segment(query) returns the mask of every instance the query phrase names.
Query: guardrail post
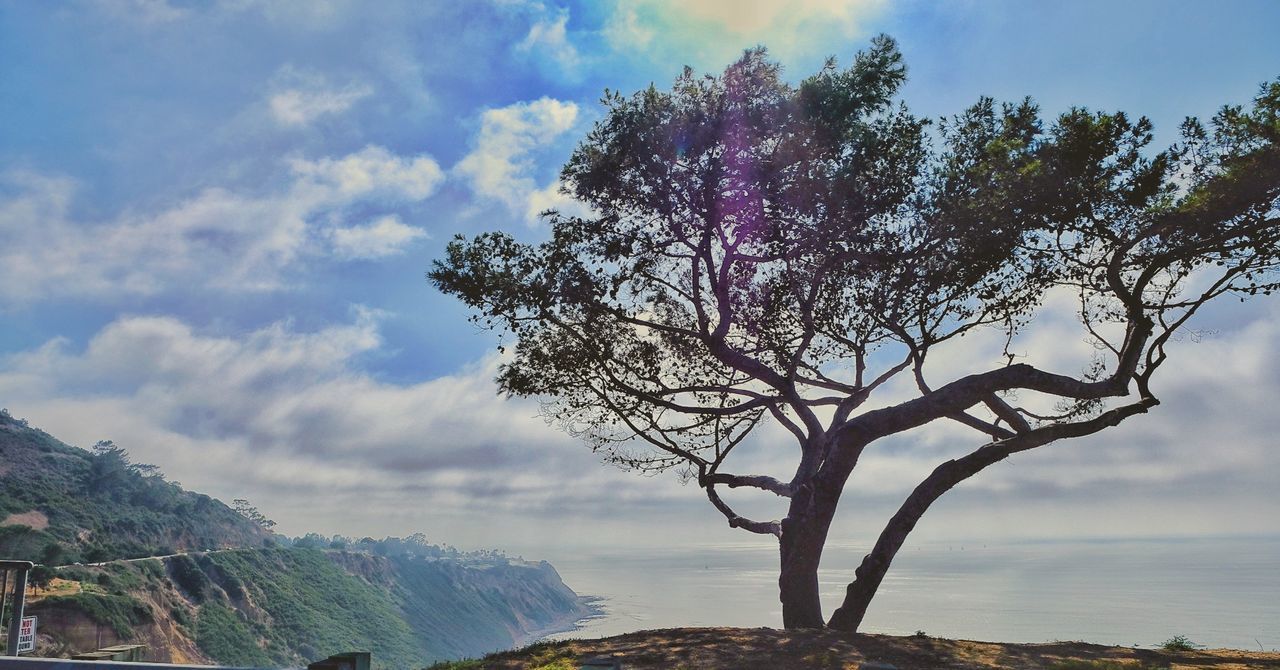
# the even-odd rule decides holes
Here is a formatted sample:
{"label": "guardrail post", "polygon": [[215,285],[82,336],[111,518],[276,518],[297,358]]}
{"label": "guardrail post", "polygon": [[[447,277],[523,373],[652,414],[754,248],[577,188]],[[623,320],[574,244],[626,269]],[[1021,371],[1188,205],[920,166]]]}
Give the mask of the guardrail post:
{"label": "guardrail post", "polygon": [[11,570],[16,572],[14,587],[14,604],[12,612],[12,617],[8,631],[7,656],[18,656],[18,646],[21,623],[24,613],[25,595],[29,571],[33,568],[33,563],[28,561],[0,561],[0,568],[7,571]]}

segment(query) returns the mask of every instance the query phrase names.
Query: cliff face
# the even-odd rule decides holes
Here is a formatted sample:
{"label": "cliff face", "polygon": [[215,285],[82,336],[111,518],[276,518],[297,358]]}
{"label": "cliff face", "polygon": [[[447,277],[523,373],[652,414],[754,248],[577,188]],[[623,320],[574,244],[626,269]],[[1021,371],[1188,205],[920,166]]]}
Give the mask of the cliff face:
{"label": "cliff face", "polygon": [[397,579],[390,592],[416,634],[437,658],[460,658],[474,656],[477,652],[506,649],[523,644],[553,629],[562,630],[587,613],[576,594],[565,585],[549,563],[500,562],[488,564],[468,564],[455,562],[396,559],[392,561]]}
{"label": "cliff face", "polygon": [[379,668],[421,668],[435,660],[473,656],[513,646],[549,628],[564,627],[587,612],[551,566],[498,559],[490,561],[380,557],[366,554],[299,549],[245,549],[87,567],[64,568],[54,586],[64,594],[47,596],[30,609],[41,618],[42,654],[53,655],[127,641],[149,644],[151,661],[219,663],[265,667],[294,666],[341,651],[370,650]]}

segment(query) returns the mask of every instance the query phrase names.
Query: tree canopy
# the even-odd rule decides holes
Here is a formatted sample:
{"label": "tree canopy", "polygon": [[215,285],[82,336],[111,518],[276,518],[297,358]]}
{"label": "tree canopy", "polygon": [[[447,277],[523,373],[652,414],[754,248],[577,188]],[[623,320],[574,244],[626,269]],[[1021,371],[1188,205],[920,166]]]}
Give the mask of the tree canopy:
{"label": "tree canopy", "polygon": [[[578,217],[548,211],[549,240],[528,245],[501,231],[453,241],[428,277],[473,308],[476,321],[513,335],[515,346],[496,380],[504,393],[542,398],[548,415],[617,464],[643,470],[677,468],[698,483],[731,526],[779,537],[784,624],[822,626],[816,569],[843,486],[868,444],[943,419],[975,430],[976,449],[938,466],[909,496],[866,557],[829,625],[855,630],[896,552],[928,505],[960,481],[1013,453],[1102,430],[1159,404],[1150,382],[1167,357],[1167,345],[1203,305],[1224,295],[1248,297],[1276,289],[1280,242],[1280,80],[1264,85],[1250,107],[1226,106],[1206,124],[1188,118],[1178,144],[1156,152],[1148,119],[1076,108],[1047,120],[1030,99],[1004,104],[985,98],[951,118],[932,121],[915,116],[895,97],[907,74],[895,42],[882,35],[843,69],[834,60],[798,84],[788,83],[762,48],[748,51],[719,76],[680,75],[668,92],[652,87],[631,95],[605,92],[605,113],[561,171],[566,192],[591,211]],[[1082,330],[1100,353],[1083,373],[1038,369],[1006,351],[987,371],[952,379],[932,379],[927,359],[945,355],[946,344],[977,329],[997,329],[1010,344],[1029,327],[1050,293],[1074,296]],[[775,474],[733,473],[728,457],[766,420],[785,426],[799,448],[795,471]],[[779,520],[745,519],[724,501],[720,488],[756,487],[790,500]],[[869,410],[868,400],[899,375],[913,381],[916,396]]]}

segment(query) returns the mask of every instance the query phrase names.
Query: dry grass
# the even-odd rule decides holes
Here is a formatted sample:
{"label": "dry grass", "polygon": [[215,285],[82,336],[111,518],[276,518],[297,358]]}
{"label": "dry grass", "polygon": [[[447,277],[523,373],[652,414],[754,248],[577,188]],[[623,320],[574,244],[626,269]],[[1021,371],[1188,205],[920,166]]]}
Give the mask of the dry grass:
{"label": "dry grass", "polygon": [[27,603],[33,604],[48,597],[57,596],[70,596],[87,590],[92,591],[95,585],[85,584],[75,581],[58,578],[53,578],[44,588],[31,586],[28,590]]}
{"label": "dry grass", "polygon": [[48,517],[43,513],[37,510],[32,510],[24,513],[14,513],[9,515],[2,521],[0,521],[0,525],[25,525],[37,531],[46,530],[49,525]]}
{"label": "dry grass", "polygon": [[879,635],[848,634],[835,631],[788,631],[772,629],[690,628],[640,632],[597,640],[578,640],[538,645],[525,650],[495,654],[466,667],[490,670],[531,670],[548,667],[548,660],[578,661],[593,657],[611,657],[622,662],[624,670],[855,670],[871,662],[887,663],[901,670],[934,669],[1005,670],[1280,670],[1280,654],[1226,650],[1200,650],[1173,652],[1156,649],[1136,649],[1069,642],[1038,644],[989,643],[918,636],[902,637]]}

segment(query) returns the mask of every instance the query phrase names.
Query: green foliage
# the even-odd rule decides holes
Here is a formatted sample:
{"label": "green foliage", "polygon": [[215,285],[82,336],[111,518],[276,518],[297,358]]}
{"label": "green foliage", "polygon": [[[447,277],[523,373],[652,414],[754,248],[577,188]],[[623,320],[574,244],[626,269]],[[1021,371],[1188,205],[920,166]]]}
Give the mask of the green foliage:
{"label": "green foliage", "polygon": [[1166,651],[1191,651],[1202,647],[1192,642],[1186,635],[1174,635],[1159,646]]}
{"label": "green foliage", "polygon": [[134,563],[116,562],[107,564],[98,578],[99,583],[112,592],[122,594],[141,590],[147,578],[141,566]]}
{"label": "green foliage", "polygon": [[257,546],[266,535],[260,527],[211,497],[185,491],[174,482],[166,481],[155,466],[133,463],[125,449],[107,441],[96,444],[93,453],[63,444],[47,434],[11,417],[0,421],[0,450],[10,471],[0,477],[0,517],[14,513],[41,512],[48,518],[49,527],[41,531],[15,526],[0,526],[0,555],[54,565],[83,561],[93,562],[167,554],[179,549],[231,546]]}
{"label": "green foliage", "polygon": [[40,604],[44,608],[53,608],[64,607],[81,611],[97,623],[110,627],[117,636],[123,639],[131,637],[134,626],[152,621],[153,617],[149,607],[137,599],[127,595],[105,594],[83,592],[69,596],[55,596],[47,598]]}
{"label": "green foliage", "polygon": [[189,611],[181,605],[176,604],[171,606],[169,611],[172,618],[179,626],[186,627],[190,627],[192,623],[191,617]]}
{"label": "green foliage", "polygon": [[426,670],[483,670],[484,666],[483,661],[475,659],[464,659],[466,660],[448,661],[440,661],[427,666]]}
{"label": "green foliage", "polygon": [[228,551],[96,566],[70,566],[56,569],[57,577],[81,582],[86,591],[76,596],[46,599],[38,608],[75,607],[128,638],[134,625],[152,620],[139,596],[150,599],[194,638],[199,647],[221,663],[287,667],[352,649],[375,649],[375,665],[382,668],[420,667],[437,659],[456,658],[512,645],[511,631],[530,625],[547,625],[581,613],[575,595],[564,586],[549,565],[516,564],[509,561],[453,560],[378,557],[369,554],[278,548]]}
{"label": "green foliage", "polygon": [[52,566],[61,565],[67,562],[71,554],[59,542],[50,542],[41,553],[39,562],[45,565]]}
{"label": "green foliage", "polygon": [[396,568],[397,578],[392,588],[393,596],[418,637],[431,652],[431,658],[464,656],[477,650],[506,648],[513,643],[507,631],[518,627],[520,621],[553,621],[577,610],[576,595],[561,584],[550,567],[532,568],[508,564],[490,564],[479,569],[457,562],[397,558],[390,561]]}
{"label": "green foliage", "polygon": [[206,603],[200,607],[197,617],[195,641],[201,650],[220,663],[237,666],[264,667],[272,665],[273,661],[258,645],[257,638],[235,610],[218,604]]}
{"label": "green foliage", "polygon": [[96,573],[93,568],[80,565],[75,565],[71,566],[65,566],[57,568],[57,576],[62,579],[84,583],[96,581]]}
{"label": "green foliage", "polygon": [[135,564],[146,577],[152,579],[161,579],[165,574],[164,564],[159,560],[146,560],[144,561],[137,561]]}
{"label": "green foliage", "polygon": [[48,546],[53,543],[51,538],[47,533],[35,530],[27,525],[16,524],[12,525],[0,526],[0,554],[15,560],[26,560],[37,561],[49,551]]}
{"label": "green foliage", "polygon": [[[135,625],[151,621],[151,612],[138,597],[144,596],[191,633],[203,632],[203,646],[221,660],[238,659],[232,651],[249,638],[266,665],[287,666],[351,649],[376,648],[375,663],[383,667],[418,667],[432,660],[511,645],[511,632],[531,622],[548,624],[579,610],[575,598],[548,567],[517,567],[498,552],[465,552],[427,542],[424,535],[379,540],[313,536],[300,539],[296,544],[326,547],[336,542],[361,553],[337,554],[283,548],[258,525],[209,496],[184,491],[150,467],[133,463],[123,448],[101,442],[94,453],[66,445],[6,413],[0,417],[0,450],[10,471],[0,477],[0,515],[38,511],[49,517],[45,531],[17,525],[0,526],[0,554],[54,564],[173,554],[187,549],[240,545],[257,549],[92,566],[64,565],[49,573],[84,585],[82,594],[45,598],[39,608],[75,608],[127,638]],[[355,577],[333,563],[336,559],[351,564]]]}
{"label": "green foliage", "polygon": [[236,578],[243,588],[253,592],[253,599],[270,618],[270,623],[255,632],[269,640],[265,652],[276,665],[287,665],[296,661],[292,650],[307,651],[308,660],[354,649],[377,649],[376,662],[387,667],[415,667],[426,661],[427,653],[404,620],[388,593],[342,571],[323,552],[295,549],[217,552],[208,556],[209,564]]}
{"label": "green foliage", "polygon": [[246,499],[234,499],[232,505],[232,509],[254,523],[267,530],[276,526],[276,522],[268,518],[264,515]]}
{"label": "green foliage", "polygon": [[198,565],[194,559],[187,555],[179,555],[171,558],[168,563],[171,575],[175,583],[185,591],[197,603],[202,603],[210,596],[211,583],[208,577]]}
{"label": "green foliage", "polygon": [[371,537],[356,538],[336,535],[329,537],[314,533],[292,539],[291,543],[295,548],[313,549],[326,548],[365,553],[380,556],[403,558],[444,558],[456,560],[501,563],[509,562],[509,557],[497,550],[483,550],[463,552],[452,546],[431,543],[425,534],[419,532],[404,538],[391,536],[378,540]]}
{"label": "green foliage", "polygon": [[[236,603],[235,589],[240,589],[261,613],[260,623],[244,622],[249,630],[264,641],[261,649],[277,665],[288,665],[354,649],[376,649],[375,663],[393,667],[414,667],[435,659],[464,656],[479,650],[505,648],[512,643],[511,632],[532,621],[549,623],[579,612],[576,596],[563,585],[550,567],[455,561],[379,557],[356,553],[335,554],[298,548],[217,552],[190,561],[206,578],[204,608]],[[168,559],[175,576],[180,557]]]}
{"label": "green foliage", "polygon": [[46,587],[57,573],[52,569],[42,565],[36,565],[29,573],[29,584],[35,587],[40,588]]}
{"label": "green foliage", "polygon": [[[590,214],[544,213],[550,232],[532,245],[502,231],[454,239],[428,275],[431,282],[472,309],[473,322],[509,333],[516,346],[496,375],[502,393],[539,398],[546,417],[620,467],[646,471],[676,470],[699,484],[732,527],[811,544],[824,537],[842,489],[868,444],[953,419],[973,430],[983,447],[934,469],[881,537],[909,532],[933,502],[962,481],[1015,453],[1109,429],[1158,405],[1150,380],[1168,358],[1166,346],[1202,306],[1226,295],[1245,297],[1280,289],[1280,81],[1264,86],[1251,107],[1225,107],[1208,125],[1188,122],[1181,143],[1156,152],[1149,119],[1076,107],[1050,119],[1029,99],[1003,103],[985,97],[938,124],[913,114],[897,98],[906,72],[894,41],[882,35],[842,70],[834,60],[796,86],[760,48],[750,50],[718,75],[698,76],[689,68],[664,91],[652,86],[628,96],[606,91],[603,114],[560,172],[564,190]],[[1072,296],[1082,335],[1101,353],[1080,374],[1068,376],[1015,361],[1014,343],[1038,325],[1036,315],[1049,295]],[[801,451],[797,470],[748,477],[731,475],[730,452],[768,421],[781,423]],[[952,355],[961,336],[998,328],[1007,345],[989,352],[984,371],[948,379],[925,362]],[[779,522],[745,520],[715,493],[714,486],[749,486],[796,499]],[[877,545],[832,627],[855,628],[901,540]],[[818,626],[816,594],[800,589],[782,596],[787,625]],[[867,400],[898,376],[911,378],[921,396],[887,405]],[[1061,402],[1054,412],[1011,406],[1000,395],[1027,390]],[[787,569],[816,573],[817,562],[796,561]],[[783,585],[809,583],[807,575],[785,575]],[[797,555],[817,555],[822,547],[806,546]]]}
{"label": "green foliage", "polygon": [[[799,441],[821,452],[826,434],[842,433],[842,421],[812,436],[823,406],[856,407],[872,389],[869,375],[829,377],[825,371],[841,364],[861,372],[872,349],[893,349],[911,355],[901,366],[885,365],[888,377],[903,373],[929,349],[980,327],[998,326],[1012,338],[1024,330],[1050,289],[1078,293],[1086,325],[1120,321],[1172,324],[1189,306],[1224,294],[1267,291],[1279,283],[1280,225],[1265,214],[1277,205],[1280,147],[1274,128],[1279,82],[1263,92],[1253,109],[1215,116],[1213,133],[1154,154],[1149,120],[1076,108],[1050,120],[1029,99],[1003,105],[985,97],[928,133],[930,123],[894,100],[906,74],[894,41],[882,36],[842,71],[833,62],[795,87],[761,49],[750,50],[718,76],[681,75],[667,92],[652,87],[629,96],[607,93],[604,114],[561,171],[567,193],[597,213],[586,218],[549,213],[550,240],[529,246],[502,232],[455,239],[429,274],[432,283],[474,309],[474,321],[516,335],[516,352],[497,375],[502,392],[546,398],[547,413],[624,467],[715,472],[725,448],[768,417],[786,415]],[[1202,296],[1188,278],[1211,265],[1224,268],[1222,285]],[[1038,386],[1033,389],[1081,401],[1099,396]],[[1133,347],[1163,346],[1159,330]],[[655,449],[651,455],[630,448],[634,439]]]}

